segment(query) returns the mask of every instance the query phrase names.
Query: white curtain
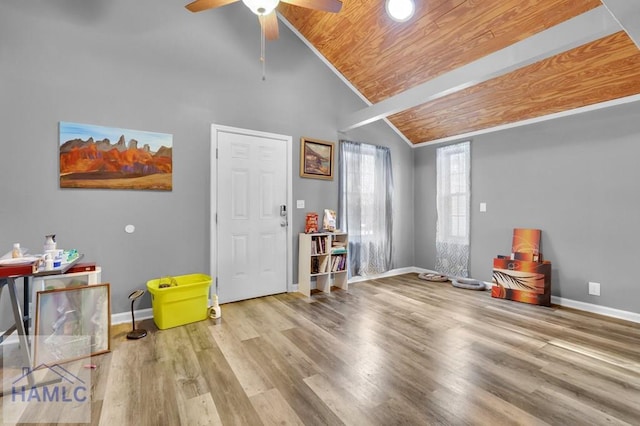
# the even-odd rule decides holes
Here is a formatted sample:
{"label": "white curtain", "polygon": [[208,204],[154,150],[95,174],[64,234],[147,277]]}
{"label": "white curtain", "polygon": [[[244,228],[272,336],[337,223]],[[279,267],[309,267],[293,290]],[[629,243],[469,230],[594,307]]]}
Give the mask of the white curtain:
{"label": "white curtain", "polygon": [[349,233],[349,259],[350,263],[349,274],[364,276],[381,273],[392,269],[392,204],[393,184],[391,158],[389,148],[354,142],[340,140],[339,202],[339,227]]}
{"label": "white curtain", "polygon": [[470,210],[470,142],[464,142],[437,149],[437,222],[436,245],[437,253],[435,269],[442,274],[455,277],[468,277],[469,252]]}

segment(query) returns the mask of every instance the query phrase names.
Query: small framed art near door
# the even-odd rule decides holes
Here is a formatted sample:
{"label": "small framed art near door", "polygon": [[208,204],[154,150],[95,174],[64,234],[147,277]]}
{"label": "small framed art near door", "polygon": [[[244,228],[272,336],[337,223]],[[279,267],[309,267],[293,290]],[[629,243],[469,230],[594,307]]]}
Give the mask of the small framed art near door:
{"label": "small framed art near door", "polygon": [[334,158],[334,143],[303,137],[301,138],[300,157],[300,177],[319,179],[333,180]]}

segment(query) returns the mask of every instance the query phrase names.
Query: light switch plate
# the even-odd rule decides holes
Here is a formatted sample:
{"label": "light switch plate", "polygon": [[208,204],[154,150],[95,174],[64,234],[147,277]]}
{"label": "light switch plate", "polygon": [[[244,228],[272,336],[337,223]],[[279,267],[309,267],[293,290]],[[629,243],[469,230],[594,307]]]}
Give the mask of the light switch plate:
{"label": "light switch plate", "polygon": [[487,204],[485,202],[481,202],[480,205],[480,212],[486,212],[487,210]]}
{"label": "light switch plate", "polygon": [[296,200],[296,207],[299,209],[301,209],[305,207],[305,200]]}

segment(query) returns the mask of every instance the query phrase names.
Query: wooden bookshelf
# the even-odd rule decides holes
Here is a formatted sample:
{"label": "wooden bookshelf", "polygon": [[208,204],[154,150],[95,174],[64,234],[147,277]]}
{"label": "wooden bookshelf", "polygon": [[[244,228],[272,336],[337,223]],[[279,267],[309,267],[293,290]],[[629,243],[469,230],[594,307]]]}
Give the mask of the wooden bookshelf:
{"label": "wooden bookshelf", "polygon": [[314,283],[317,290],[327,293],[331,291],[332,286],[348,290],[348,237],[346,233],[300,233],[299,239],[298,291],[309,297]]}

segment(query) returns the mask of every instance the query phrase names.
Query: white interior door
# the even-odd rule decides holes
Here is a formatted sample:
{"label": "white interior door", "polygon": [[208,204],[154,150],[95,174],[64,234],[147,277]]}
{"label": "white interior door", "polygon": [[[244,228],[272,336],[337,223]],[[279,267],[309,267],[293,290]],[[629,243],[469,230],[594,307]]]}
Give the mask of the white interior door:
{"label": "white interior door", "polygon": [[288,248],[289,194],[291,137],[218,126],[212,126],[212,133],[217,151],[217,157],[212,172],[216,190],[212,197],[212,214],[218,216],[212,220],[212,247],[215,241],[216,247],[212,251],[212,269],[216,268],[217,290],[220,303],[230,302],[279,293],[287,292]]}

